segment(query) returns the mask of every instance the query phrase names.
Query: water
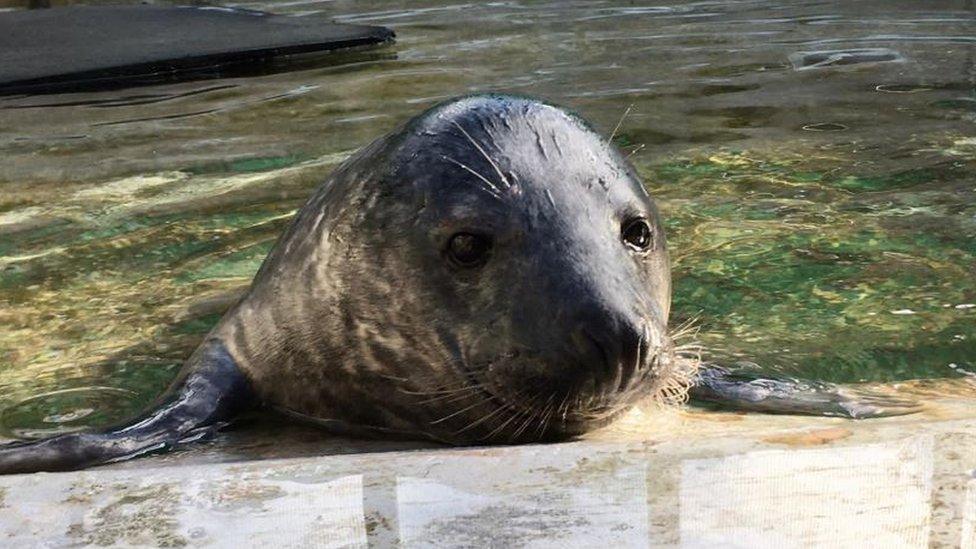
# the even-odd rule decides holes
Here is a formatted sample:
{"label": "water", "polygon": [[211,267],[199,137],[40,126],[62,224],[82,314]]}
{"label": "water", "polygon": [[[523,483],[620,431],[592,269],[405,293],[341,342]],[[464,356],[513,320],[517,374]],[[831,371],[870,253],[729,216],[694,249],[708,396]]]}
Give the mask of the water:
{"label": "water", "polygon": [[[674,322],[697,318],[712,356],[792,374],[841,382],[967,377],[976,369],[976,72],[976,8],[972,1],[794,2],[725,1],[635,5],[628,2],[504,2],[478,3],[292,0],[231,4],[292,14],[324,13],[344,22],[383,24],[396,29],[399,43],[387,49],[342,55],[326,66],[305,63],[292,72],[92,93],[0,98],[0,420],[5,436],[36,436],[119,420],[145,406],[166,386],[186,357],[248,282],[293,211],[346,155],[438,101],[457,95],[491,90],[536,95],[577,110],[607,135],[620,122],[615,142],[629,153],[663,209],[675,266]],[[27,2],[0,0],[0,8],[21,8]]]}

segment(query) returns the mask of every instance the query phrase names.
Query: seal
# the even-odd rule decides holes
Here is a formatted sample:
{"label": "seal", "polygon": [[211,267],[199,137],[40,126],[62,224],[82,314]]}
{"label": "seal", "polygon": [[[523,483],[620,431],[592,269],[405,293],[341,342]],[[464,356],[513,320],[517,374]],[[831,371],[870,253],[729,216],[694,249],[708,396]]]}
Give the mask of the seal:
{"label": "seal", "polygon": [[666,240],[658,211],[629,161],[576,115],[534,99],[501,95],[478,95],[440,104],[366,147],[339,167],[305,204],[259,269],[248,292],[221,320],[190,359],[166,396],[135,421],[99,432],[73,434],[0,448],[0,473],[73,469],[162,450],[212,432],[246,408],[266,406],[344,433],[427,438],[451,444],[516,443],[567,439],[606,424],[643,397],[679,401],[693,383],[706,400],[731,402],[757,410],[870,416],[878,407],[853,407],[831,387],[774,379],[742,379],[718,367],[696,374],[698,362],[681,356],[668,331],[671,282]]}

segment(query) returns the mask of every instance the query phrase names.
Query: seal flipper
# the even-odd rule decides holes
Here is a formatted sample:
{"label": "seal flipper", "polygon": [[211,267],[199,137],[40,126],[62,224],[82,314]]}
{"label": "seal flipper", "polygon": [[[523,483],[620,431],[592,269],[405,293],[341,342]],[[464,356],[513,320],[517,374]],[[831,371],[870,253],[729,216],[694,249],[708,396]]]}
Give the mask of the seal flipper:
{"label": "seal flipper", "polygon": [[845,417],[855,419],[903,415],[917,412],[922,408],[917,402],[907,399],[878,393],[854,387],[846,387],[829,383],[735,371],[713,364],[702,364],[694,385],[690,390],[690,396],[693,401],[707,402],[723,408],[766,413]]}
{"label": "seal flipper", "polygon": [[181,375],[155,405],[141,417],[122,425],[97,432],[72,433],[37,441],[0,445],[0,474],[72,470],[167,450],[179,443],[196,438],[220,427],[244,409],[255,403],[249,382],[221,342],[216,339],[208,339],[189,359]]}

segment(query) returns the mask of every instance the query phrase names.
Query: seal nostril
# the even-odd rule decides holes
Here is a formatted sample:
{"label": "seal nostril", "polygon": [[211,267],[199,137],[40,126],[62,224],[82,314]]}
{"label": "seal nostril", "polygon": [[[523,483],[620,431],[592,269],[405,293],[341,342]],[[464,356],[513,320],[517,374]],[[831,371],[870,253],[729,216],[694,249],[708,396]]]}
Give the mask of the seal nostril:
{"label": "seal nostril", "polygon": [[572,372],[571,376],[577,379],[575,386],[581,387],[580,383],[591,378],[596,384],[594,388],[606,398],[615,393],[622,393],[632,390],[650,375],[654,366],[653,357],[657,348],[652,326],[642,315],[624,315],[611,313],[580,320],[570,333],[570,346],[568,350],[572,355],[568,364]]}
{"label": "seal nostril", "polygon": [[642,373],[651,367],[651,362],[649,359],[651,356],[652,343],[650,339],[649,329],[646,323],[642,323],[637,352],[637,356],[635,368],[636,371]]}
{"label": "seal nostril", "polygon": [[616,390],[621,391],[626,389],[637,374],[643,373],[643,369],[646,361],[646,353],[647,349],[646,340],[642,330],[627,332],[621,334],[621,353],[619,357],[620,379]]}
{"label": "seal nostril", "polygon": [[573,338],[581,364],[590,365],[590,374],[605,390],[616,391],[625,390],[645,365],[648,347],[646,338],[640,335],[641,331],[627,329],[603,334],[602,339],[585,326],[581,326],[574,331]]}
{"label": "seal nostril", "polygon": [[621,321],[616,335],[616,344],[617,354],[614,358],[619,372],[619,378],[615,387],[617,391],[626,391],[635,383],[645,378],[651,366],[650,359],[654,347],[648,323],[642,318],[638,318],[631,321]]}
{"label": "seal nostril", "polygon": [[615,362],[610,351],[585,325],[580,325],[572,333],[572,337],[575,357],[573,361],[585,369],[578,373],[584,376],[588,373],[602,385],[616,376]]}

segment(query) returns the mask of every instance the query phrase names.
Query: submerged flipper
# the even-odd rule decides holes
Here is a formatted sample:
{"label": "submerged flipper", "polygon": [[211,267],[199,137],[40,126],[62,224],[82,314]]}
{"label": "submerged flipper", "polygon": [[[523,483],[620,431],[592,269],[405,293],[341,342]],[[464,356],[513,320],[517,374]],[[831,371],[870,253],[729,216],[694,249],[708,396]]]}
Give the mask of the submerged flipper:
{"label": "submerged flipper", "polygon": [[123,425],[101,431],[66,434],[43,440],[0,445],[0,474],[73,470],[169,449],[181,442],[198,438],[220,427],[254,402],[249,383],[219,340],[209,339],[191,356],[180,377],[160,400],[144,415]]}
{"label": "submerged flipper", "polygon": [[903,415],[919,411],[922,407],[915,401],[855,387],[784,377],[777,377],[731,370],[714,364],[702,364],[696,383],[690,390],[690,396],[693,401],[707,402],[723,408],[766,413],[845,417],[855,419]]}

